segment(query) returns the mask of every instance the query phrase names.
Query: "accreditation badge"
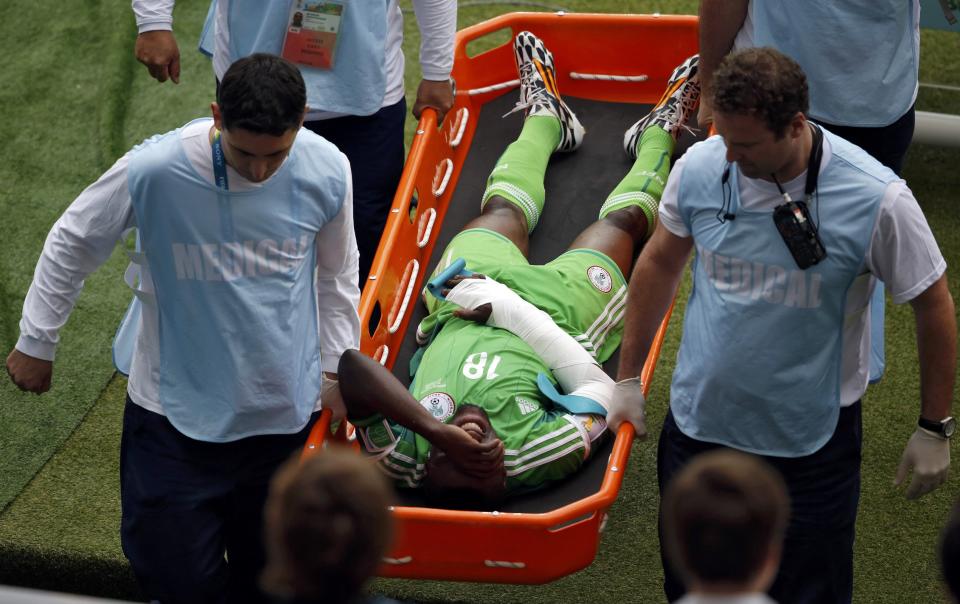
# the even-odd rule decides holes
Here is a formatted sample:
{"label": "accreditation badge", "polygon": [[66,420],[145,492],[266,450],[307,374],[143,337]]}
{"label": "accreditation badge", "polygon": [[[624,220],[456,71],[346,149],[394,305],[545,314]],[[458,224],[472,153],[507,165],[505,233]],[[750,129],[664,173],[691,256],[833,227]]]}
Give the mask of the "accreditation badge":
{"label": "accreditation badge", "polygon": [[296,64],[325,69],[332,69],[334,62],[338,39],[346,5],[346,0],[332,1],[302,0],[292,0],[290,14],[281,54],[286,59]]}

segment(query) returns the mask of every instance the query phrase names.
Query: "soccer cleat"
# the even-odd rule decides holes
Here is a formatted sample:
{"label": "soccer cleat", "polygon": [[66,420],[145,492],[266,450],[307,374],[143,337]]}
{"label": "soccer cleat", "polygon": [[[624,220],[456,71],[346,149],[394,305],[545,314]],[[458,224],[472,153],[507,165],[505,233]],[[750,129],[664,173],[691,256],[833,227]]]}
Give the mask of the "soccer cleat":
{"label": "soccer cleat", "polygon": [[625,132],[623,142],[625,152],[634,160],[637,156],[637,145],[644,130],[651,125],[658,125],[678,140],[688,118],[696,111],[700,96],[700,86],[698,74],[698,55],[693,55],[687,59],[674,70],[668,82],[667,88],[651,112],[634,124]]}
{"label": "soccer cleat", "polygon": [[507,114],[524,109],[526,117],[544,115],[549,115],[558,119],[561,125],[561,140],[556,151],[572,151],[580,146],[585,130],[575,115],[561,99],[557,85],[552,53],[548,50],[540,39],[528,31],[517,34],[514,45],[515,57],[520,79],[520,99],[514,108]]}

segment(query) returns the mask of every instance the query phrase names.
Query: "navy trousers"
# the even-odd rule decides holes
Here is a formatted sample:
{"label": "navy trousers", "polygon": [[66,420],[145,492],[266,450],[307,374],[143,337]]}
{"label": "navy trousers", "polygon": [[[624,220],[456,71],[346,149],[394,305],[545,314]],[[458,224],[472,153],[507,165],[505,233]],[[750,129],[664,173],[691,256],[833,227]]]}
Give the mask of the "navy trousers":
{"label": "navy trousers", "polygon": [[[813,454],[797,458],[761,457],[780,472],[786,483],[791,500],[791,513],[779,572],[768,594],[780,604],[834,604],[851,602],[853,583],[853,549],[856,517],[860,491],[861,431],[861,405],[860,401],[842,409],[835,432],[824,446]],[[661,497],[671,478],[695,456],[721,446],[696,440],[684,435],[676,425],[672,412],[668,412],[658,444],[657,472]],[[681,578],[672,569],[664,551],[662,524],[660,530],[661,555],[665,576],[665,593],[671,602],[680,598],[685,592]]]}
{"label": "navy trousers", "polygon": [[121,545],[146,596],[163,604],[267,602],[258,587],[258,578],[264,563],[262,518],[269,482],[277,467],[303,446],[315,418],[300,433],[250,437],[227,443],[200,442],[184,436],[165,417],[134,404],[128,396],[124,413],[120,463],[122,517],[121,522]]}
{"label": "navy trousers", "polygon": [[860,147],[884,165],[900,175],[908,148],[911,142],[915,127],[915,105],[902,116],[890,125],[882,127],[862,127],[844,126],[821,122],[831,132]]}
{"label": "navy trousers", "polygon": [[404,126],[407,102],[403,99],[396,104],[382,108],[371,116],[351,116],[307,122],[304,126],[335,144],[348,158],[352,168],[355,230],[360,256],[359,286],[362,291],[368,276],[402,173],[405,155],[404,138]]}

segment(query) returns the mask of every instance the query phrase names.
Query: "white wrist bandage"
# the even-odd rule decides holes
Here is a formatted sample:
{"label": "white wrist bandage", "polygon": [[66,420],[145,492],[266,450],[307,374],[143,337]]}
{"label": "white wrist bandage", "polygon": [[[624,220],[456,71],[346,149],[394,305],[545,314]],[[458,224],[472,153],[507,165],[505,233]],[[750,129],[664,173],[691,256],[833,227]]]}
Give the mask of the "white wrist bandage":
{"label": "white wrist bandage", "polygon": [[577,341],[556,325],[548,314],[523,299],[508,287],[489,278],[481,279],[464,279],[446,295],[448,300],[465,308],[474,309],[483,304],[491,304],[492,312],[486,324],[508,330],[526,342],[548,366],[566,394],[580,396],[594,400],[608,410],[614,383],[593,358]]}

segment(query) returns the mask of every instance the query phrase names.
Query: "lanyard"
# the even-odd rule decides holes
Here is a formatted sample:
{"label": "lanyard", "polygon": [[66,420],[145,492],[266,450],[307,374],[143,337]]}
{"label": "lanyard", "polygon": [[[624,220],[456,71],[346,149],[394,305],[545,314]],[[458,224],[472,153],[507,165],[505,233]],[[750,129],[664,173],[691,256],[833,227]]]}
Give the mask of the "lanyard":
{"label": "lanyard", "polygon": [[228,193],[228,180],[225,159],[222,147],[220,130],[216,130],[212,142],[212,159],[215,184],[217,188],[217,195],[222,235],[225,241],[234,241],[234,234],[233,216]]}
{"label": "lanyard", "polygon": [[214,180],[217,188],[225,191],[229,190],[226,165],[221,142],[221,132],[216,129],[212,143],[212,159],[214,174]]}

